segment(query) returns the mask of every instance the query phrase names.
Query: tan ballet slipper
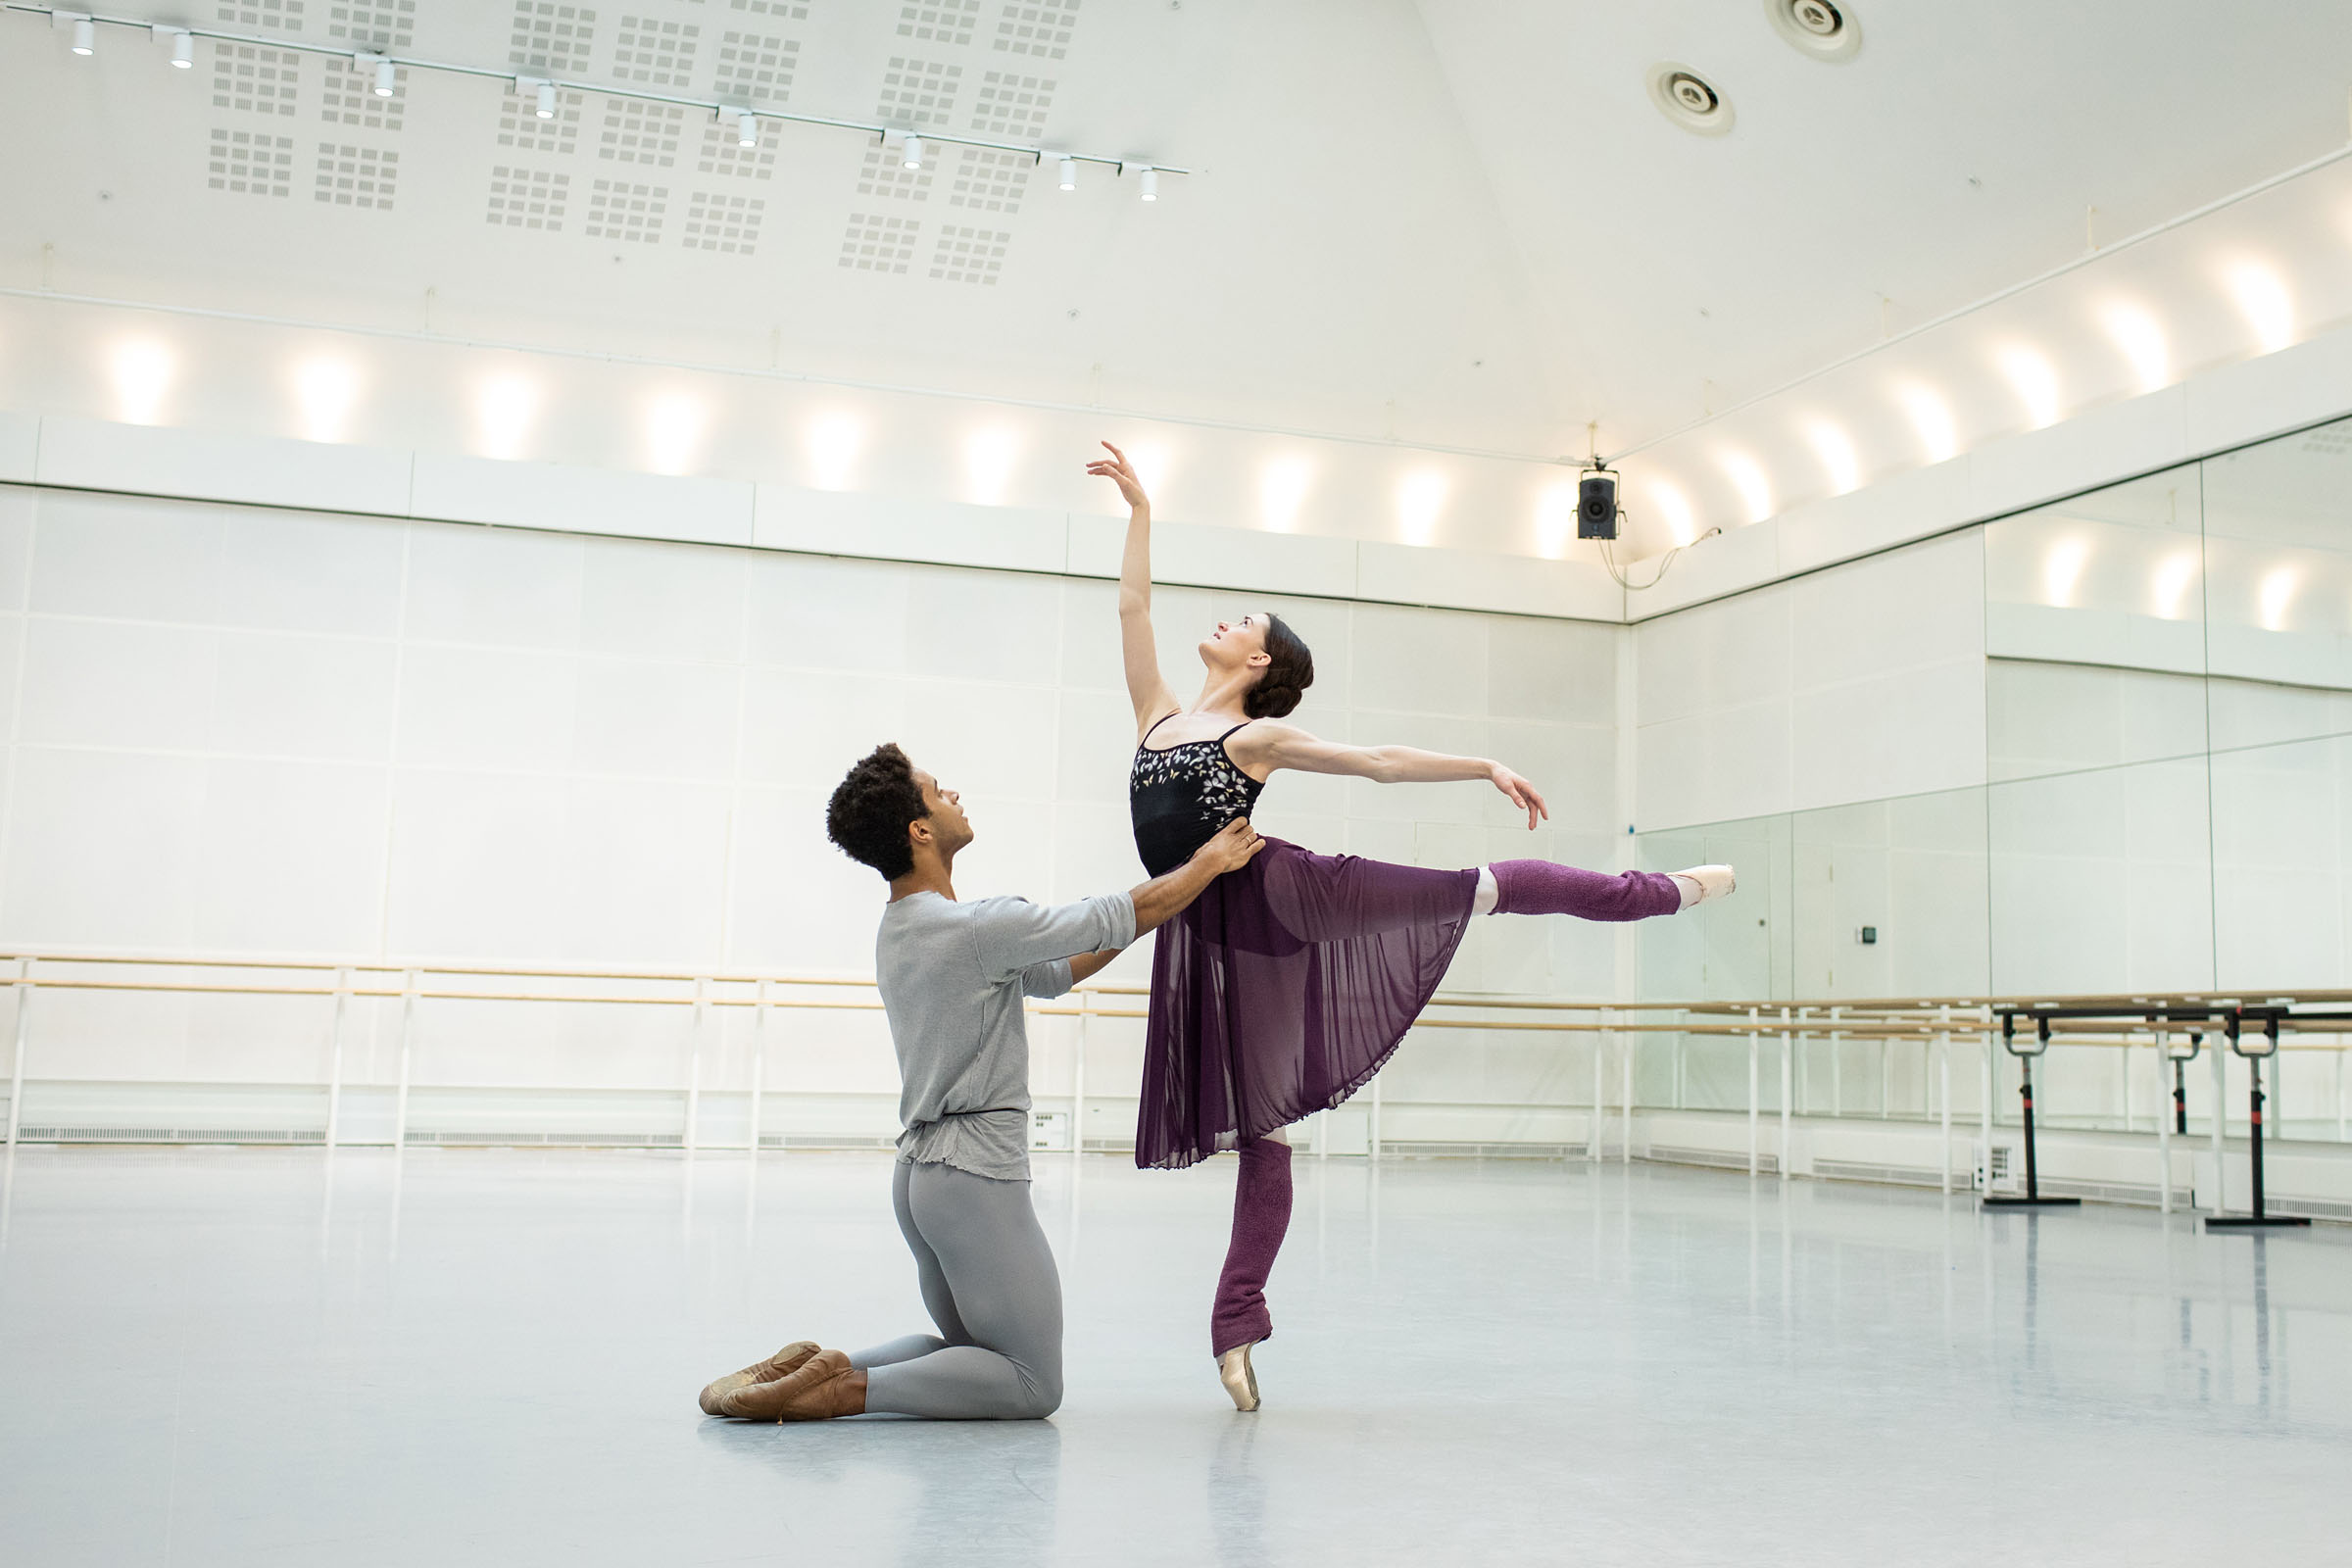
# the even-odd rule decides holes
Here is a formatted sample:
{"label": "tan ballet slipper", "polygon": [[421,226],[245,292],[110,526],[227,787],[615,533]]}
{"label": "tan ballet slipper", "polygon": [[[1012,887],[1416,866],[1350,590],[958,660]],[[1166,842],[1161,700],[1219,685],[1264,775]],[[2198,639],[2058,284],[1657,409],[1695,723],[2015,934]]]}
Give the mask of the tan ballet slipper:
{"label": "tan ballet slipper", "polygon": [[864,1413],[867,1374],[853,1367],[845,1352],[825,1348],[780,1379],[740,1388],[720,1397],[716,1413],[743,1419],[781,1422],[830,1419]]}
{"label": "tan ballet slipper", "polygon": [[813,1342],[802,1341],[789,1344],[766,1359],[713,1381],[702,1391],[699,1400],[702,1410],[709,1415],[722,1414],[718,1402],[727,1395],[756,1384],[772,1382],[797,1370],[818,1352],[819,1347]]}
{"label": "tan ballet slipper", "polygon": [[1252,1412],[1258,1410],[1261,1402],[1258,1388],[1250,1358],[1251,1344],[1245,1344],[1223,1353],[1219,1360],[1219,1378],[1240,1412]]}

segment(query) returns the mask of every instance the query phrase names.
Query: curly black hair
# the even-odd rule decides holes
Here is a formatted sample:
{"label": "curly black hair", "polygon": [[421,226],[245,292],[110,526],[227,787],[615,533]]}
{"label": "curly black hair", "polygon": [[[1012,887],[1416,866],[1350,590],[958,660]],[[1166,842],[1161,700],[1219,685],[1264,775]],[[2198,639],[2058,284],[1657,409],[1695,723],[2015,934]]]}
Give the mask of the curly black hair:
{"label": "curly black hair", "polygon": [[855,764],[831,796],[827,809],[827,836],[849,857],[875,869],[888,881],[905,875],[914,868],[907,831],[910,824],[929,815],[908,759],[896,743],[886,743]]}

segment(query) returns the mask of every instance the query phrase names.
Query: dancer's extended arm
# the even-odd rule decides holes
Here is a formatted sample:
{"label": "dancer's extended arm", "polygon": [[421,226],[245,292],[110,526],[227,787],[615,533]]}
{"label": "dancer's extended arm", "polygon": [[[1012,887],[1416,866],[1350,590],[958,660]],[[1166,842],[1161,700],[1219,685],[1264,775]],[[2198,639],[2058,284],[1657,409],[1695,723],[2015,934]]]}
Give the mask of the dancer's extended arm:
{"label": "dancer's extended arm", "polygon": [[1441,754],[1404,746],[1364,746],[1322,740],[1296,726],[1274,719],[1258,719],[1238,733],[1227,746],[1236,762],[1255,775],[1283,769],[1362,777],[1383,783],[1488,780],[1527,813],[1531,831],[1548,814],[1547,807],[1529,781],[1501,763],[1489,760]]}
{"label": "dancer's extended arm", "polygon": [[[1041,906],[1016,899],[994,901],[974,929],[982,967],[997,976],[1022,975],[1025,992],[1037,996],[1054,996],[1102,966],[1131,941],[1170,919],[1197,899],[1218,875],[1247,863],[1263,845],[1246,817],[1227,825],[1180,867],[1134,888],[1123,901],[1107,896],[1056,906]],[[1081,956],[1101,959],[1080,971]],[[1069,959],[1066,979],[1060,960]]]}
{"label": "dancer's extended arm", "polygon": [[1151,502],[1134,468],[1117,447],[1103,442],[1112,459],[1089,464],[1088,473],[1114,480],[1132,510],[1122,557],[1118,604],[1125,676],[1140,733],[1181,706],[1165,683],[1159,670],[1150,612],[1151,590]]}

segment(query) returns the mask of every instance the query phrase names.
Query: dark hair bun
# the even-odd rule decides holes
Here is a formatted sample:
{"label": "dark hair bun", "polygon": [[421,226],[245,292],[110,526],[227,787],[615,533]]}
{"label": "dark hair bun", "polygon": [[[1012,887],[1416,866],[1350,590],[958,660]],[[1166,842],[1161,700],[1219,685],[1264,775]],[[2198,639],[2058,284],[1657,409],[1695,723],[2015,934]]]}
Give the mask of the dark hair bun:
{"label": "dark hair bun", "polygon": [[1256,683],[1244,697],[1244,710],[1250,718],[1286,716],[1298,707],[1306,688],[1312,684],[1314,673],[1311,652],[1278,615],[1268,615],[1264,648],[1270,659]]}

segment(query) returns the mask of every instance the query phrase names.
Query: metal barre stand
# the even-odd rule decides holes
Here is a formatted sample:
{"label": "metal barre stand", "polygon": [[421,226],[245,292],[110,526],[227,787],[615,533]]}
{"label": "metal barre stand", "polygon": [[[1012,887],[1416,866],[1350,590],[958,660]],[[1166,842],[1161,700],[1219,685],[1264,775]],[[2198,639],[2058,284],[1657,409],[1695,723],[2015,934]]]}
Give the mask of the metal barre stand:
{"label": "metal barre stand", "polygon": [[[2081,1206],[2081,1199],[2073,1197],[2045,1197],[2039,1194],[2032,1067],[2032,1060],[2046,1052],[2050,1036],[2048,1016],[2036,1017],[2037,1029],[2031,1045],[2020,1047],[2015,1032],[2016,1012],[2004,1010],[2001,1014],[2003,1047],[2020,1060],[2026,1182],[2026,1193],[2020,1197],[1984,1195],[1980,1201],[1983,1207]],[[1990,1147],[1985,1150],[1986,1187],[1990,1185]]]}
{"label": "metal barre stand", "polygon": [[2279,1227],[2307,1227],[2311,1222],[2304,1216],[2271,1216],[2266,1209],[2264,1159],[2264,1096],[2260,1061],[2278,1051],[2280,1007],[2262,1011],[2264,1045],[2250,1050],[2244,1045],[2238,1012],[2226,1019],[2226,1033],[2232,1051],[2248,1061],[2250,1080],[2250,1149],[2252,1210],[2246,1215],[2208,1214],[2204,1222],[2207,1229],[2243,1230]]}

